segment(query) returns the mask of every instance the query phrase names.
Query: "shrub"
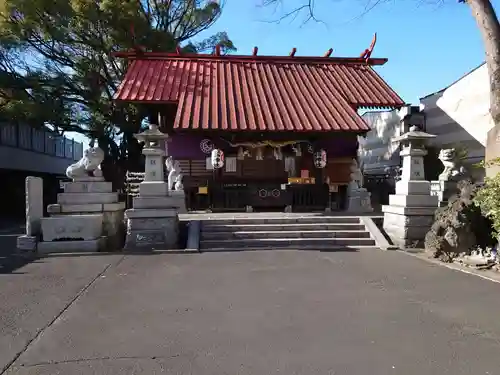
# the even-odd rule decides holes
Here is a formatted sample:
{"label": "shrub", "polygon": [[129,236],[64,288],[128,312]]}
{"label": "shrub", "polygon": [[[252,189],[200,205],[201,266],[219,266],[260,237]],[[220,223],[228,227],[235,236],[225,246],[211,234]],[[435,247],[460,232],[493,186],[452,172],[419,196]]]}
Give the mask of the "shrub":
{"label": "shrub", "polygon": [[[483,215],[491,219],[495,238],[497,238],[500,234],[500,173],[497,173],[495,177],[491,178],[486,178],[483,186],[478,191],[474,198],[474,202],[482,211]],[[486,163],[481,164],[486,167],[492,165],[496,165],[500,164],[500,158],[498,158]]]}

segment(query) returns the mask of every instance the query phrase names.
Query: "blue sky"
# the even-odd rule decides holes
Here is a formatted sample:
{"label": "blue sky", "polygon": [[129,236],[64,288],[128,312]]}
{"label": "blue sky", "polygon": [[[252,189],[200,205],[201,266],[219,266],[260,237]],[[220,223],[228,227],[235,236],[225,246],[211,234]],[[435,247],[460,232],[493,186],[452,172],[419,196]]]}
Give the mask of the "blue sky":
{"label": "blue sky", "polygon": [[[250,54],[254,46],[259,46],[259,54],[272,55],[287,55],[293,47],[297,47],[297,55],[321,55],[330,48],[334,49],[334,56],[357,56],[370,44],[373,34],[377,32],[378,41],[372,56],[389,58],[388,63],[376,69],[406,102],[418,104],[419,98],[445,87],[484,61],[482,41],[475,22],[467,5],[459,4],[457,0],[395,0],[384,2],[362,16],[368,0],[316,0],[315,13],[323,23],[310,21],[304,25],[300,16],[295,20],[282,20],[279,24],[268,21],[277,19],[288,11],[302,5],[306,0],[282,0],[281,7],[259,7],[261,0],[226,0],[222,16],[213,27],[200,36],[205,37],[219,31],[227,31],[238,49],[238,54]],[[500,0],[492,0],[496,10],[500,13]]]}

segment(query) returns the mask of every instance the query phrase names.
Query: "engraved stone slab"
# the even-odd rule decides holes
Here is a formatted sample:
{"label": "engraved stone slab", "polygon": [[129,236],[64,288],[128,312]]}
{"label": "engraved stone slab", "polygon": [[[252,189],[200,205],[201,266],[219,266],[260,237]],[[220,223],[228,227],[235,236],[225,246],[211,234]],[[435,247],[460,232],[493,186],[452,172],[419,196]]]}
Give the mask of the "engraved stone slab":
{"label": "engraved stone slab", "polygon": [[61,239],[70,239],[93,240],[101,237],[102,234],[103,214],[93,214],[91,215],[72,215],[58,216],[42,219],[42,227],[43,241],[51,241]]}
{"label": "engraved stone slab", "polygon": [[27,236],[38,236],[41,231],[41,226],[40,221],[43,216],[43,182],[42,178],[30,176],[27,176],[25,182],[26,210],[26,232]]}
{"label": "engraved stone slab", "polygon": [[131,250],[135,249],[150,250],[164,250],[175,249],[178,247],[179,225],[177,216],[166,218],[151,218],[147,219],[143,218],[137,219],[129,219],[127,222],[127,234],[126,238],[125,249]]}
{"label": "engraved stone slab", "polygon": [[64,192],[69,193],[112,193],[112,183],[104,181],[91,181],[89,182],[70,182],[66,183],[64,188]]}

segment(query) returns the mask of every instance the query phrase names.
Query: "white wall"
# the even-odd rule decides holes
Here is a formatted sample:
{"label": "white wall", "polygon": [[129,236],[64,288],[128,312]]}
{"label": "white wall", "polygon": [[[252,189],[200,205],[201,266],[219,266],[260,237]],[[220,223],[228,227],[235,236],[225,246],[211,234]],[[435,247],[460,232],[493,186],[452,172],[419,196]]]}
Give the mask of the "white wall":
{"label": "white wall", "polygon": [[489,112],[490,104],[489,78],[486,64],[484,64],[445,90],[437,101],[437,106],[447,115],[464,129],[473,138],[485,148],[487,132],[493,127],[493,120]]}
{"label": "white wall", "polygon": [[484,159],[487,132],[493,127],[493,121],[489,111],[490,101],[488,72],[485,64],[484,64],[444,90],[420,99],[426,114],[426,131],[437,136],[430,144],[437,148],[450,148],[461,146],[467,149],[468,156],[464,163],[469,164],[469,170],[478,178],[482,178],[483,171],[472,166]]}

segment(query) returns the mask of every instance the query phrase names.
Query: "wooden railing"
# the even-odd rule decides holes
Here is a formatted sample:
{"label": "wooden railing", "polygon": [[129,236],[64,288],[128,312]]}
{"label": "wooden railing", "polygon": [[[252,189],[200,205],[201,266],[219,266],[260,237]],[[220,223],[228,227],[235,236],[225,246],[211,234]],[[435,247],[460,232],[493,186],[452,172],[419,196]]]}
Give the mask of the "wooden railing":
{"label": "wooden railing", "polygon": [[[208,187],[208,194],[204,195],[198,194],[198,189],[193,187],[185,189],[188,210],[200,210],[211,209],[215,211],[244,211],[248,205],[257,209],[266,210],[281,210],[290,205],[294,211],[323,211],[326,207],[330,206],[334,209],[340,206],[335,202],[331,203],[327,185],[287,185],[285,190],[281,190],[279,184],[276,189],[268,186],[249,185],[239,186],[226,186],[222,184],[210,184]],[[271,196],[268,194],[259,201],[259,194],[260,190],[265,190],[269,193],[277,195],[276,191],[280,192],[279,196]]]}
{"label": "wooden railing", "polygon": [[79,160],[83,155],[83,144],[62,136],[58,136],[44,129],[37,129],[25,124],[3,124],[0,127],[0,146],[5,146],[17,148],[39,153],[47,154],[47,155],[75,160]]}
{"label": "wooden railing", "polygon": [[247,186],[233,186],[213,185],[209,187],[209,196],[210,208],[215,211],[241,211],[245,209],[248,204],[248,195],[249,191]]}
{"label": "wooden railing", "polygon": [[[189,211],[201,211],[205,210],[239,212],[245,211],[247,206],[251,206],[259,210],[282,210],[287,206],[292,206],[292,210],[297,212],[318,211],[323,211],[328,207],[334,209],[342,209],[342,201],[346,192],[341,192],[330,194],[327,185],[306,184],[288,185],[282,191],[279,183],[276,187],[268,184],[226,184],[210,182],[207,188],[207,194],[200,193],[198,186],[185,186],[186,206]],[[140,181],[139,174],[132,173],[128,177],[128,187],[127,191],[129,199],[127,201],[131,207],[131,197],[137,193],[137,186]],[[262,189],[268,193],[265,198],[262,194],[258,195]],[[276,191],[280,192],[278,197]]]}
{"label": "wooden railing", "polygon": [[305,184],[303,185],[289,185],[288,188],[291,192],[292,201],[291,203],[293,211],[307,211],[324,210],[329,204],[329,192],[327,184]]}

